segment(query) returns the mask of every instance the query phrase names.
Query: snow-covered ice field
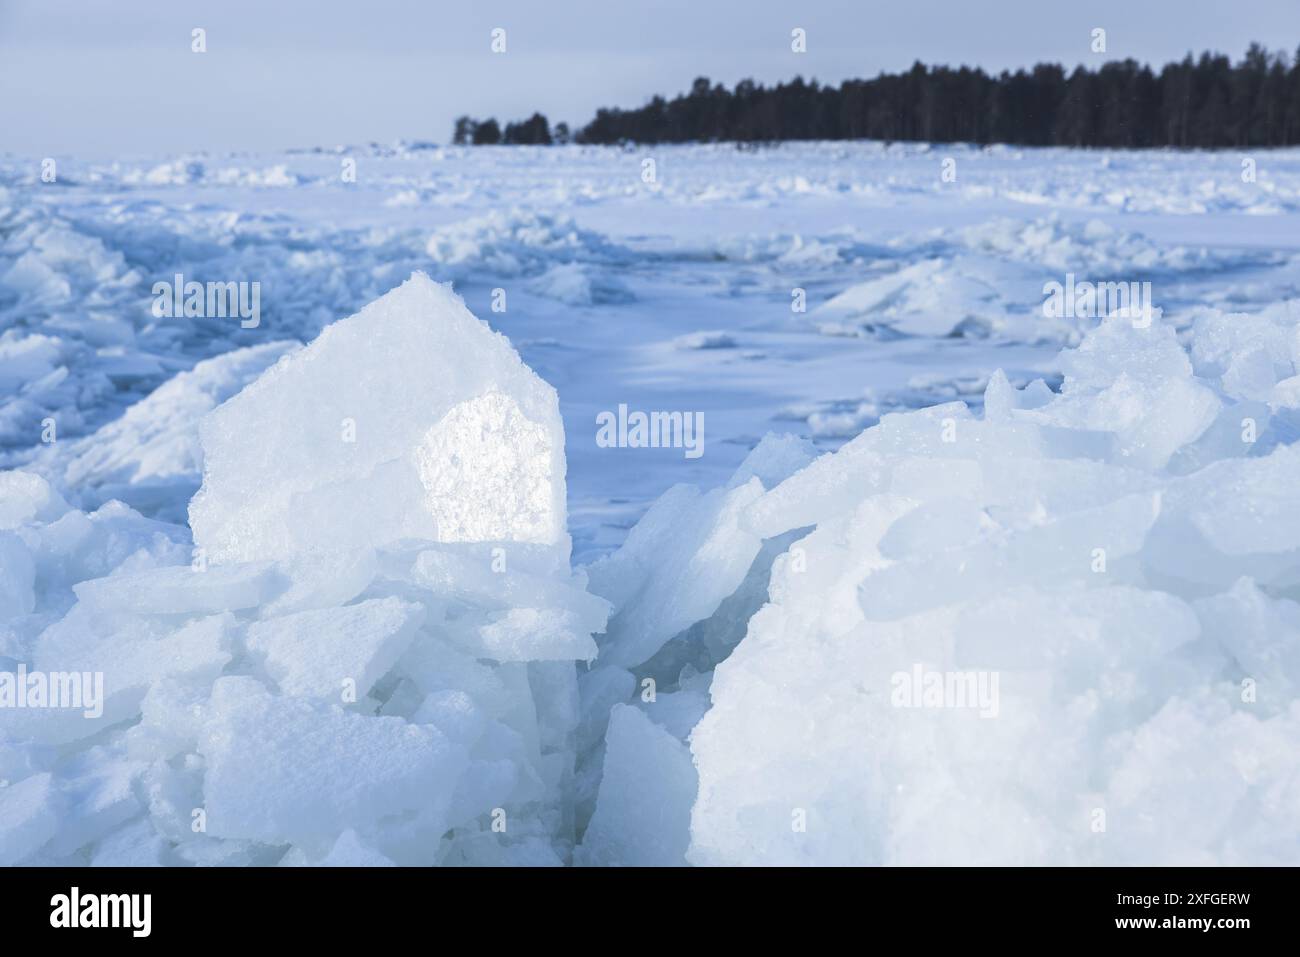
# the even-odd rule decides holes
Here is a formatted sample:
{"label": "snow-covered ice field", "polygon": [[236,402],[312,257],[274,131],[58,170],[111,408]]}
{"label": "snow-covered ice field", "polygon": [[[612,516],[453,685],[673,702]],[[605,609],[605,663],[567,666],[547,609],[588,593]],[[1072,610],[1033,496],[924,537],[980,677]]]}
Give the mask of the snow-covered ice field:
{"label": "snow-covered ice field", "polygon": [[[38,157],[0,157],[0,469],[0,557],[0,671],[102,674],[101,715],[40,706],[0,708],[0,863],[700,863],[1300,863],[1300,151],[1169,153],[827,143],[762,148],[451,148],[426,145],[64,162],[47,183]],[[259,319],[155,315],[154,283],[258,283]],[[606,447],[597,418],[623,407],[702,421],[699,449]],[[1044,315],[1046,283],[1150,283],[1145,316]]]}
{"label": "snow-covered ice field", "polygon": [[[452,281],[473,312],[509,337],[526,362],[559,391],[568,440],[571,522],[579,561],[615,546],[652,499],[677,482],[718,484],[769,429],[800,434],[829,449],[889,412],[961,396],[977,404],[990,371],[1001,366],[1015,383],[1058,374],[1052,357],[1080,328],[1042,318],[1043,284],[1073,271],[1081,280],[1152,280],[1155,304],[1183,326],[1205,309],[1283,309],[1296,296],[1300,152],[1263,153],[1256,183],[1243,183],[1238,154],[1181,154],[814,144],[750,151],[715,145],[632,152],[593,148],[370,148],[302,154],[61,163],[56,184],[42,184],[36,160],[6,159],[0,301],[0,464],[34,466],[89,507],[115,496],[147,514],[181,521],[200,474],[191,425],[207,405],[231,395],[294,342],[304,342],[422,268],[437,281]],[[595,444],[595,415],[620,403],[642,410],[703,411],[707,454],[686,462],[679,451],[608,452]],[[261,283],[261,324],[250,330],[229,319],[154,319],[151,286],[179,273],[187,280]],[[884,280],[863,303],[864,323],[823,308],[838,293],[874,279]],[[54,416],[61,445],[42,450],[40,422]],[[134,414],[123,412],[181,373],[191,372]],[[356,183],[343,182],[342,158],[356,160]],[[807,313],[791,311],[795,288],[806,290]],[[654,158],[657,183],[642,182],[643,159]],[[941,162],[956,159],[956,182],[943,182]],[[505,312],[492,312],[492,289],[505,290]]]}

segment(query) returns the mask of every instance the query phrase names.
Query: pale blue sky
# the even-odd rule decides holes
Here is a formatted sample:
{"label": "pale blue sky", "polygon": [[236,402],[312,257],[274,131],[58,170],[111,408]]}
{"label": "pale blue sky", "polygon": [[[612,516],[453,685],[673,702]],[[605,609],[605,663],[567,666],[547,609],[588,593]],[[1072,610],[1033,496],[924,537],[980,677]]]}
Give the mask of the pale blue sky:
{"label": "pale blue sky", "polygon": [[[963,0],[807,0],[797,3],[768,0],[475,0],[461,3],[371,0],[0,0],[0,150],[43,155],[272,148],[405,139],[447,140],[453,118],[460,113],[514,120],[540,108],[554,122],[585,123],[598,105],[639,106],[652,92],[675,94],[701,74],[730,85],[747,75],[768,82],[800,74],[832,82],[923,62],[978,65],[994,70],[1042,61],[1097,62],[1088,45],[1092,27],[1108,30],[1108,56],[1161,63],[1207,47],[1239,57],[1251,39],[1293,51],[1300,43],[1300,3],[1295,0],[1090,0],[999,0],[986,4]],[[488,33],[497,26],[507,29],[508,53],[491,54]],[[808,54],[790,52],[790,29],[808,30]],[[193,27],[207,29],[208,53],[189,52]]]}

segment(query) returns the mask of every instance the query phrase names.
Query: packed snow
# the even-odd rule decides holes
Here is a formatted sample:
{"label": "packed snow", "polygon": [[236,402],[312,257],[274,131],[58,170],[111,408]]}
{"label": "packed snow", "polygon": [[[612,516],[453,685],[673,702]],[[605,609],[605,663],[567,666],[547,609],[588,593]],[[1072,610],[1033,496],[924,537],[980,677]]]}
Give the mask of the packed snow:
{"label": "packed snow", "polygon": [[[1300,864],[1300,564],[1300,152],[1260,153],[1258,181],[1244,181],[1238,156],[820,143],[765,149],[429,148],[400,145],[273,155],[64,162],[52,184],[30,158],[0,157],[0,636],[0,865]],[[260,282],[262,315],[159,314],[156,283]],[[672,442],[598,441],[600,416],[630,410],[697,422],[703,456]],[[1090,293],[1049,311],[1049,284]]]}

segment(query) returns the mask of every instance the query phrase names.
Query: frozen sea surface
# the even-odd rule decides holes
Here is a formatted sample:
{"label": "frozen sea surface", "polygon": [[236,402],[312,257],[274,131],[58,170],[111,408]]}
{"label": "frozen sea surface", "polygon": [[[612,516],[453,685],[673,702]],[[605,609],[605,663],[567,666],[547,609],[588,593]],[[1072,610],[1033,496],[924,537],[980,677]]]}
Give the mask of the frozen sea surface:
{"label": "frozen sea surface", "polygon": [[[608,553],[657,496],[677,482],[720,485],[767,431],[794,432],[830,450],[889,412],[960,398],[979,404],[990,371],[1004,367],[1013,383],[1060,382],[1053,356],[1090,323],[1042,317],[1043,284],[1055,280],[1150,282],[1154,304],[1180,329],[1205,309],[1294,309],[1300,283],[1300,152],[1186,153],[988,149],[864,143],[791,145],[754,150],[712,145],[647,149],[362,147],[267,155],[194,155],[97,161],[57,159],[55,182],[42,182],[40,158],[5,156],[0,174],[0,466],[36,469],[82,508],[117,497],[150,516],[181,522],[201,474],[196,421],[287,351],[402,282],[414,269],[453,283],[472,311],[508,337],[530,367],[557,389],[567,438],[570,525],[577,562]],[[601,448],[596,416],[624,404],[629,410],[703,413],[704,455],[687,458],[680,449]],[[260,325],[248,329],[232,318],[155,318],[153,283],[186,280],[260,283]],[[1243,182],[1243,158],[1256,162],[1255,181]],[[58,442],[41,442],[52,420]],[[957,178],[942,176],[949,157]]]}

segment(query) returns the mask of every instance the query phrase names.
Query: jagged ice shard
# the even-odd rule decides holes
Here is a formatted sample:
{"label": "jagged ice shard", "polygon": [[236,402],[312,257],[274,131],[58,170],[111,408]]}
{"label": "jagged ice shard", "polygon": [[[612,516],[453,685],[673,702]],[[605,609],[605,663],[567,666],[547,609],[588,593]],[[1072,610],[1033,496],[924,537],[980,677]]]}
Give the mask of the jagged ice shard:
{"label": "jagged ice shard", "polygon": [[417,272],[403,285],[327,329],[308,347],[283,359],[207,417],[201,429],[204,458],[203,485],[189,507],[195,543],[212,562],[270,560],[313,549],[382,545],[408,537],[440,542],[506,541],[567,546],[563,433],[555,390],[524,365],[507,340],[472,315],[450,289]]}

